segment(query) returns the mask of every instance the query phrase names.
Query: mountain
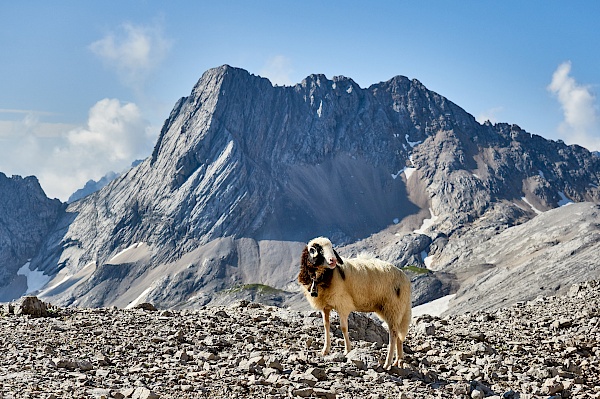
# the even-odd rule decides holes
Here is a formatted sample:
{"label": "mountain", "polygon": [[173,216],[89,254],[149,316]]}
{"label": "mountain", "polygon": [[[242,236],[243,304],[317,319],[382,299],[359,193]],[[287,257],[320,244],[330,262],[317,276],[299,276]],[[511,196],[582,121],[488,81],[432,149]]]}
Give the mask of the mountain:
{"label": "mountain", "polygon": [[[141,301],[150,301],[161,307],[185,307],[228,302],[234,297],[257,294],[257,286],[270,288],[269,300],[275,304],[298,303],[296,278],[299,255],[306,241],[322,234],[330,237],[343,257],[367,250],[401,266],[413,265],[414,304],[474,286],[471,272],[498,267],[503,263],[486,260],[486,267],[473,263],[465,270],[459,261],[484,243],[569,201],[600,203],[600,159],[581,147],[550,141],[508,124],[479,124],[468,112],[418,82],[401,76],[362,89],[350,78],[312,75],[293,87],[275,87],[267,80],[228,65],[206,71],[188,96],[180,99],[165,122],[151,157],[98,191],[70,205],[29,267],[53,278],[39,294],[47,301],[61,305],[130,307]],[[535,295],[533,287],[522,295]],[[598,239],[589,245],[598,249]]]}
{"label": "mountain", "polygon": [[[105,186],[119,176],[120,174],[113,171],[110,171],[107,173],[97,181],[90,179],[82,188],[77,190],[68,198],[67,203],[71,203],[76,201],[89,195],[99,190]],[[134,167],[140,164],[143,160],[137,160],[132,163],[131,167]]]}
{"label": "mountain", "polygon": [[85,185],[81,188],[77,190],[68,198],[67,202],[69,204],[87,196],[99,190],[115,179],[118,175],[116,172],[110,171],[97,181],[91,179],[87,181]]}
{"label": "mountain", "polygon": [[37,254],[41,246],[58,221],[64,214],[65,206],[59,200],[47,198],[36,178],[32,176],[24,178],[20,176],[13,176],[9,178],[4,174],[0,172],[0,301],[7,301],[19,296],[28,290],[27,271],[27,262]]}

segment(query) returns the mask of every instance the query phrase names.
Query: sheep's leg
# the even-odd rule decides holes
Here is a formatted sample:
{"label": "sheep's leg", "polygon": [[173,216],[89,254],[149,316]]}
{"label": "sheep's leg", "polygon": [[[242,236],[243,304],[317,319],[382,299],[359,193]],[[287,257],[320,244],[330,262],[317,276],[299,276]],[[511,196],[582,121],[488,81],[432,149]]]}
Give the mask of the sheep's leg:
{"label": "sheep's leg", "polygon": [[330,309],[325,307],[322,311],[323,322],[324,326],[324,333],[325,337],[324,341],[324,345],[322,353],[323,355],[327,355],[330,351],[331,346],[330,329]]}
{"label": "sheep's leg", "polygon": [[389,369],[391,366],[394,359],[394,356],[397,345],[398,338],[397,333],[394,328],[389,328],[389,341],[388,352],[384,365],[384,369]]}
{"label": "sheep's leg", "polygon": [[412,312],[409,305],[406,309],[399,326],[397,345],[397,358],[396,363],[398,366],[402,365],[403,361],[404,354],[403,349],[403,343],[406,338],[411,320],[411,316]]}
{"label": "sheep's leg", "polygon": [[399,333],[397,339],[396,353],[397,355],[396,360],[393,364],[400,367],[403,361],[403,336]]}
{"label": "sheep's leg", "polygon": [[341,328],[344,339],[345,345],[345,354],[348,354],[351,350],[352,349],[351,344],[348,333],[348,318],[349,314],[348,313],[344,313],[344,314],[338,312],[340,319],[340,328]]}

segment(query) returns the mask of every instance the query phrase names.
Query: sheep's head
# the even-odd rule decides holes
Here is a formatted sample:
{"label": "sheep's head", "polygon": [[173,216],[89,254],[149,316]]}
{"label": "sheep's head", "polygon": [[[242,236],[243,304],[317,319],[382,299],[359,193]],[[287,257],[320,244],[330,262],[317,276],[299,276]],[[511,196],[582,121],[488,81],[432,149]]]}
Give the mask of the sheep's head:
{"label": "sheep's head", "polygon": [[321,236],[310,241],[307,246],[309,262],[316,267],[324,266],[333,270],[338,264],[343,264],[342,260],[333,247],[331,241],[328,239]]}

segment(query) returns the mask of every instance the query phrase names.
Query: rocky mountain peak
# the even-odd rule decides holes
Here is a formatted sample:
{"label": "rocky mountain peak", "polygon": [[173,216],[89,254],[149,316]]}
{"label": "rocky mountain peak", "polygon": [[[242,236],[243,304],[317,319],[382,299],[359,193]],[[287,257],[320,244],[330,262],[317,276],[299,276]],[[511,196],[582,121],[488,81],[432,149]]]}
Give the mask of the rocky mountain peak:
{"label": "rocky mountain peak", "polygon": [[47,198],[36,177],[32,176],[26,177],[16,176],[8,177],[0,172],[0,288],[0,301],[5,301],[13,298],[26,291],[27,283],[25,276],[26,271],[19,275],[17,271],[23,267],[32,258],[37,254],[41,245],[59,218],[63,215],[65,206],[59,200]]}
{"label": "rocky mountain peak", "polygon": [[476,245],[476,237],[486,240],[506,229],[526,222],[537,214],[557,207],[566,200],[599,202],[600,159],[580,147],[550,141],[508,124],[480,124],[465,110],[417,81],[400,76],[361,89],[352,79],[312,74],[295,86],[274,86],[266,79],[226,65],[206,71],[187,97],[178,100],[162,128],[152,156],[99,191],[69,206],[66,214],[44,244],[44,251],[32,259],[32,266],[55,278],[41,294],[53,303],[126,306],[143,299],[154,299],[163,306],[190,306],[227,301],[235,287],[270,286],[287,299],[296,291],[297,257],[305,242],[318,235],[329,236],[345,255],[361,250],[378,253],[399,265],[426,266],[426,258],[438,260],[439,267],[452,269],[462,242]]}

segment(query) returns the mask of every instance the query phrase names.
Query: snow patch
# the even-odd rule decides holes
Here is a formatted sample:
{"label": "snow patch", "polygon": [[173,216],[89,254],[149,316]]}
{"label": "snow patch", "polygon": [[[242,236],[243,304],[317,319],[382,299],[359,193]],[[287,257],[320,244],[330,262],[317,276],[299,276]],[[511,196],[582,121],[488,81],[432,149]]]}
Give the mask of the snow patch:
{"label": "snow patch", "polygon": [[412,316],[413,318],[421,316],[427,314],[433,316],[439,316],[449,308],[449,302],[454,298],[456,294],[452,294],[437,299],[427,303],[417,306],[412,309]]}
{"label": "snow patch", "polygon": [[416,168],[412,167],[413,168],[407,167],[403,169],[403,171],[405,175],[407,180],[410,179],[411,175],[416,171]]}
{"label": "snow patch", "polygon": [[545,179],[544,173],[540,170],[538,170],[538,174],[541,178]]}
{"label": "snow patch", "polygon": [[148,293],[154,288],[153,285],[152,285],[147,288],[134,300],[128,304],[125,308],[126,309],[131,309],[140,303],[141,301],[145,299]]}
{"label": "snow patch", "polygon": [[412,174],[416,171],[416,168],[412,167],[406,167],[402,169],[395,174],[393,172],[391,175],[394,180],[400,175],[403,173],[405,174],[407,180],[409,179]]}
{"label": "snow patch", "polygon": [[432,256],[428,256],[423,259],[425,265],[427,269],[430,269],[432,264],[433,264],[433,258]]}
{"label": "snow patch", "polygon": [[29,270],[30,262],[26,262],[17,272],[17,275],[21,275],[26,277],[27,281],[27,287],[26,294],[36,291],[40,289],[50,281],[51,276],[44,275],[44,271],[34,270]]}
{"label": "snow patch", "polygon": [[558,206],[560,207],[568,205],[573,204],[573,201],[572,201],[565,196],[564,192],[558,192],[558,193],[561,198],[562,199],[558,201]]}
{"label": "snow patch", "polygon": [[352,93],[353,89],[353,87],[351,86],[349,86],[346,91],[348,94]]}
{"label": "snow patch", "polygon": [[114,256],[108,263],[109,263],[114,259],[124,254],[133,249],[138,248],[138,246],[142,243],[135,243],[121,251]]}
{"label": "snow patch", "polygon": [[319,107],[317,110],[317,114],[319,118],[322,116],[323,102],[321,99]]}
{"label": "snow patch", "polygon": [[544,212],[534,207],[525,197],[520,198],[537,214],[541,214]]}
{"label": "snow patch", "polygon": [[410,145],[411,148],[414,148],[416,145],[421,144],[422,141],[418,141],[412,142],[409,140],[409,135],[407,134],[406,133],[405,138],[406,142]]}
{"label": "snow patch", "polygon": [[423,220],[422,226],[418,229],[414,231],[414,233],[421,234],[425,234],[426,231],[432,226],[433,226],[438,219],[438,216],[434,215],[434,214],[431,208],[429,208],[429,213],[430,211],[431,218],[427,218]]}
{"label": "snow patch", "polygon": [[96,262],[92,261],[85,265],[84,267],[74,274],[70,272],[67,268],[64,268],[57,273],[51,281],[38,293],[38,297],[55,295],[58,293],[63,292],[70,288],[75,287],[88,279],[96,269]]}
{"label": "snow patch", "polygon": [[115,265],[119,264],[128,263],[134,262],[141,259],[149,254],[149,248],[146,244],[142,242],[138,242],[131,245],[118,253],[110,259],[107,263]]}
{"label": "snow patch", "polygon": [[428,252],[424,251],[421,252],[421,257],[423,261],[426,268],[429,269],[433,262],[433,257],[429,256]]}

